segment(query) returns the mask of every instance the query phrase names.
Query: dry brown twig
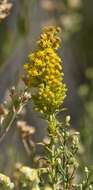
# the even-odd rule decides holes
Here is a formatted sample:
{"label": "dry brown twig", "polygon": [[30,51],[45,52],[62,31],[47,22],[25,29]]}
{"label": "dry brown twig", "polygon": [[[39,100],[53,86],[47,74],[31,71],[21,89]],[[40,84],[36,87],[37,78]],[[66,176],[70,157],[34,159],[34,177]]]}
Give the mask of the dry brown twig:
{"label": "dry brown twig", "polygon": [[35,144],[31,138],[31,137],[35,132],[35,128],[31,126],[27,125],[28,124],[24,121],[18,121],[17,123],[17,127],[20,133],[23,144],[26,151],[28,155],[31,155],[32,149],[36,148],[35,147]]}

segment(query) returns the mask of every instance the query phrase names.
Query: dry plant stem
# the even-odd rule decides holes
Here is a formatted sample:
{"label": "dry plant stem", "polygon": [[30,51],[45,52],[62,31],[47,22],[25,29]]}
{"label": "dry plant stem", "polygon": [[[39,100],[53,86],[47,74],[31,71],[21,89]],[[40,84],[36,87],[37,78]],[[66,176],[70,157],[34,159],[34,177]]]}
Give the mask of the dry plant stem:
{"label": "dry plant stem", "polygon": [[22,139],[23,144],[26,151],[29,157],[31,154],[31,150],[28,145],[27,141],[24,139]]}
{"label": "dry plant stem", "polygon": [[10,120],[9,124],[8,124],[6,129],[5,130],[5,131],[1,137],[0,138],[0,142],[1,144],[4,139],[6,135],[11,127],[11,126],[16,118],[17,114],[16,112],[14,113],[13,114],[13,115],[11,119]]}
{"label": "dry plant stem", "polygon": [[20,113],[25,105],[25,104],[21,106],[20,106],[18,110],[18,111],[10,111],[10,115],[11,113],[12,112],[12,114],[11,119],[10,117],[8,124],[6,121],[4,128],[5,128],[5,132],[3,134],[0,138],[0,142],[1,144],[4,139],[6,135],[10,129],[13,123],[16,119],[17,115],[20,114]]}
{"label": "dry plant stem", "polygon": [[35,148],[31,139],[30,140],[31,137],[26,138],[28,139],[22,139],[23,144],[26,152],[27,152],[28,156],[30,156],[32,155],[30,154],[35,152]]}

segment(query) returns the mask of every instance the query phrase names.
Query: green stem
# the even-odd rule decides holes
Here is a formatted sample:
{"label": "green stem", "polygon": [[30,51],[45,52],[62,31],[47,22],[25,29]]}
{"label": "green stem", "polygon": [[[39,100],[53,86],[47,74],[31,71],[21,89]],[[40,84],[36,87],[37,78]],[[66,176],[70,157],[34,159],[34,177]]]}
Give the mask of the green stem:
{"label": "green stem", "polygon": [[[63,170],[65,170],[66,169],[65,164],[65,148],[66,142],[65,133],[64,133],[63,146]],[[63,182],[63,186],[65,190],[67,185],[64,179]]]}
{"label": "green stem", "polygon": [[55,139],[56,141],[55,133],[57,126],[57,121],[55,115],[54,114],[50,116],[49,124],[48,128],[48,132],[51,139],[50,141],[49,148],[49,149],[52,151],[48,153],[49,155],[48,159],[49,159],[51,171],[49,171],[51,178],[50,182],[53,188],[53,190],[57,190],[57,177],[56,164],[55,153],[56,149],[55,151],[56,147],[55,148],[56,144]]}

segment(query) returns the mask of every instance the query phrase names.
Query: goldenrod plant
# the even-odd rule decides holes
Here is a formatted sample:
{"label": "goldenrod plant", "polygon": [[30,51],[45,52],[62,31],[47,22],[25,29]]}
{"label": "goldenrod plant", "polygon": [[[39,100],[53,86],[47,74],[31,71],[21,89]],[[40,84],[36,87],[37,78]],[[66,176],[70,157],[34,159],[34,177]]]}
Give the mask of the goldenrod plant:
{"label": "goldenrod plant", "polygon": [[[42,161],[42,165],[37,168],[31,168],[27,166],[17,165],[16,170],[13,176],[15,186],[8,180],[4,180],[8,178],[1,174],[0,181],[1,189],[4,190],[9,186],[9,190],[13,189],[20,190],[88,190],[93,189],[93,182],[91,177],[92,169],[90,171],[86,166],[84,169],[84,174],[79,178],[78,171],[79,163],[77,159],[77,155],[80,147],[79,140],[80,133],[74,130],[70,130],[70,116],[68,115],[60,122],[58,115],[60,111],[64,111],[63,105],[67,92],[67,88],[63,80],[63,76],[62,63],[61,59],[58,54],[57,50],[59,47],[61,42],[58,33],[60,32],[60,28],[56,27],[46,27],[43,31],[40,38],[37,42],[37,47],[36,51],[28,56],[28,62],[24,66],[24,73],[23,80],[25,84],[25,89],[21,92],[19,98],[13,87],[10,94],[12,99],[11,109],[15,117],[9,120],[9,127],[5,126],[6,130],[10,127],[14,120],[18,116],[19,110],[20,112],[27,102],[32,100],[34,107],[34,109],[40,113],[42,118],[46,121],[47,125],[47,141],[37,143],[44,147],[43,148],[45,152],[44,156],[41,157],[38,162]],[[24,126],[19,122],[18,127],[22,133],[22,138],[26,140],[30,138],[32,132],[29,127]],[[2,129],[8,115],[8,110],[5,117],[4,113],[4,109],[1,109],[1,115],[4,115],[1,121]]]}

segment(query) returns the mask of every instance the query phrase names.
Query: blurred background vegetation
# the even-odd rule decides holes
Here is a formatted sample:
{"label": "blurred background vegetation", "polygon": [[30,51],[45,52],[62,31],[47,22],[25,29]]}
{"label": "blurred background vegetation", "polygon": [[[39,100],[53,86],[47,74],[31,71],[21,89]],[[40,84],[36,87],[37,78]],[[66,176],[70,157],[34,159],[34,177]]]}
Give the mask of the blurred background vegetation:
{"label": "blurred background vegetation", "polygon": [[[62,29],[62,46],[59,52],[61,56],[62,54],[64,64],[63,68],[65,75],[65,81],[68,86],[68,95],[67,99],[65,103],[65,107],[69,107],[67,112],[72,116],[72,127],[81,132],[81,160],[89,164],[93,163],[93,123],[93,1],[91,0],[11,0],[12,6],[9,16],[0,23],[0,104],[8,97],[8,89],[13,85],[23,86],[19,82],[23,71],[22,68],[23,64],[26,62],[27,56],[29,52],[34,50],[36,40],[37,40],[43,26],[52,25],[59,25]],[[1,170],[5,170],[9,172],[9,166],[13,167],[14,163],[22,161],[25,163],[31,163],[31,158],[28,154],[26,158],[25,150],[21,141],[20,140],[20,136],[17,130],[13,126],[13,129],[8,133],[7,137],[0,147],[0,166]],[[22,115],[20,120],[26,120],[28,124],[36,127],[36,133],[33,137],[35,141],[42,139],[46,133],[46,125],[43,121],[39,119],[37,114],[32,111],[32,105],[26,107],[26,109]],[[40,148],[39,152],[43,151]]]}

